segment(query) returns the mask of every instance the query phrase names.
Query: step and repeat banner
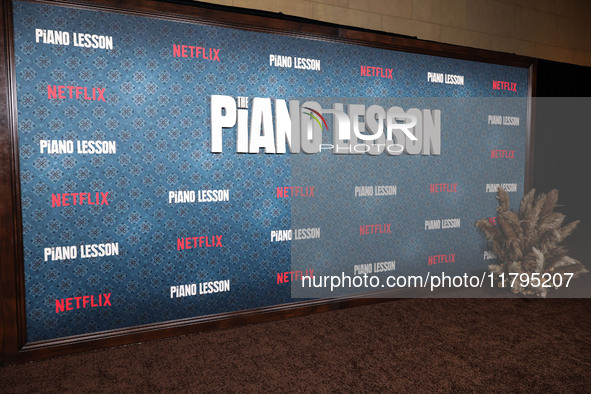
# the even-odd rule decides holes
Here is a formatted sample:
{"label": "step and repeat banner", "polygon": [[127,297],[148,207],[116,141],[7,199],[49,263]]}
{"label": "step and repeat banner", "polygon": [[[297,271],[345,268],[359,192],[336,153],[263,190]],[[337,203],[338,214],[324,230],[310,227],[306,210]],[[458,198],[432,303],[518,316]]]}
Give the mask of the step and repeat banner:
{"label": "step and repeat banner", "polygon": [[14,20],[27,337],[33,341],[289,303],[316,295],[300,291],[303,277],[337,273],[386,275],[482,272],[495,257],[473,225],[477,219],[489,218],[494,224],[497,186],[509,191],[514,206],[522,198],[525,161],[528,69],[430,56],[305,38],[86,9],[14,1]]}

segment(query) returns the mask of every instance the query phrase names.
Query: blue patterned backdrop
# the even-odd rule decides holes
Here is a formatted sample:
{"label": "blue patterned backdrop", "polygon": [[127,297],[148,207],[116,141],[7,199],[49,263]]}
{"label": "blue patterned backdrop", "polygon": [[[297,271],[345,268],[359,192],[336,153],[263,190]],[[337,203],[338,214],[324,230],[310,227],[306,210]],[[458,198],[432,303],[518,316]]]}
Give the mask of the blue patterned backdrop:
{"label": "blue patterned backdrop", "polygon": [[[458,272],[481,270],[487,265],[481,256],[486,244],[473,226],[474,220],[494,215],[495,193],[484,193],[486,183],[518,183],[518,191],[511,195],[514,205],[523,194],[527,76],[527,69],[384,50],[373,48],[144,17],[14,1],[14,14],[27,325],[28,341],[35,341],[157,322],[294,302],[289,284],[277,284],[277,273],[291,271],[292,265],[329,271],[328,267],[349,271],[352,264],[397,260],[396,274],[443,270],[440,266],[427,267],[427,255],[456,252],[457,264],[444,267]],[[235,132],[224,132],[224,153],[210,152],[210,95],[312,99],[340,102],[353,97],[352,102],[442,110],[441,156],[367,156],[320,154],[236,154]],[[35,28],[113,36],[113,50],[36,43]],[[115,140],[118,151],[113,155],[40,153],[40,140]],[[97,258],[44,261],[45,247],[101,243],[118,242],[120,255]],[[169,190],[229,189],[230,201],[213,203],[168,204]],[[48,99],[47,84],[105,88],[106,102],[68,99]],[[109,205],[82,205],[52,208],[52,193],[109,191]],[[170,286],[230,279],[231,291],[171,299]],[[56,300],[111,292],[110,307],[77,309],[56,313]],[[270,242],[270,230],[321,226],[322,238],[308,241]],[[321,71],[269,67],[270,53],[320,59]],[[392,198],[354,199],[352,188],[360,184],[397,184],[399,194]],[[219,49],[219,61],[173,57],[173,43]],[[223,247],[177,250],[177,237],[223,234]],[[277,199],[277,186],[316,185],[315,199]],[[392,223],[392,235],[359,239],[359,224]],[[425,219],[462,217],[460,229],[424,231]],[[426,76],[429,71],[465,75],[465,86],[429,83]],[[394,68],[393,79],[360,77],[360,65]],[[485,117],[490,114],[520,116],[520,127],[488,126]],[[429,194],[430,183],[458,183],[458,193]],[[490,149],[515,149],[515,160],[490,160]],[[491,89],[493,80],[517,82],[517,92]]]}

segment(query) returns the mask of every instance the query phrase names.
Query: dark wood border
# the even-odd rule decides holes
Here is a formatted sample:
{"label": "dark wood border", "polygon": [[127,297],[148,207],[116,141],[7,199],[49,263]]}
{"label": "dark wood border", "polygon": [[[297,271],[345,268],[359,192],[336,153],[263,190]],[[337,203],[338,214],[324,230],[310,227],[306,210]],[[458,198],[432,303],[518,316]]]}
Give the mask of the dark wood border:
{"label": "dark wood border", "polygon": [[[3,197],[0,214],[0,363],[27,361],[72,353],[197,332],[273,320],[390,300],[381,293],[374,294],[374,298],[348,298],[308,301],[159,323],[37,342],[27,343],[25,325],[24,274],[18,145],[16,87],[14,64],[12,5],[11,0],[2,0],[2,6],[0,64],[0,106],[0,193]],[[533,98],[535,94],[536,61],[532,58],[504,53],[425,41],[393,34],[359,29],[278,14],[199,3],[177,1],[105,0],[24,0],[34,2],[122,13],[180,21],[188,21],[319,40],[337,42],[445,57],[529,68],[525,190],[529,190],[533,184]]]}
{"label": "dark wood border", "polygon": [[12,5],[10,1],[3,1],[1,5],[2,13],[1,27],[2,36],[0,54],[0,100],[1,104],[0,111],[0,195],[3,196],[0,206],[0,355],[0,361],[4,362],[12,355],[16,354],[25,342],[25,326],[24,271],[22,252],[22,231],[18,142],[16,94],[16,79],[14,65],[14,48],[12,18]]}
{"label": "dark wood border", "polygon": [[376,293],[374,298],[351,297],[338,299],[328,299],[301,302],[205,316],[170,321],[80,335],[44,341],[27,343],[15,354],[6,361],[11,362],[26,362],[78,352],[86,352],[103,348],[120,346],[135,343],[219,329],[226,329],[251,324],[296,317],[316,313],[389,301],[396,298],[385,298],[385,293]]}

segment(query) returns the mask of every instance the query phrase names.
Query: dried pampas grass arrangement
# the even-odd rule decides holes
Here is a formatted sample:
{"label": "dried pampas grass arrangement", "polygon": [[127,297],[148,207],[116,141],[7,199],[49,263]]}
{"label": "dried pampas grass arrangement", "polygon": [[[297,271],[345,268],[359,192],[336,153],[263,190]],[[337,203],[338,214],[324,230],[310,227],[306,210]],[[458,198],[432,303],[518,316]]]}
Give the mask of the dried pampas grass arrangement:
{"label": "dried pampas grass arrangement", "polygon": [[[522,199],[518,213],[509,210],[509,197],[507,192],[499,186],[497,194],[499,205],[497,209],[497,225],[492,224],[486,218],[476,221],[476,227],[483,232],[493,252],[501,263],[489,265],[489,270],[500,278],[499,287],[510,287],[513,292],[528,295],[534,294],[543,297],[547,295],[548,287],[539,286],[531,286],[538,281],[510,280],[517,275],[525,274],[532,279],[536,277],[540,279],[558,274],[572,273],[574,278],[583,273],[588,272],[580,262],[567,256],[567,251],[559,244],[571,234],[578,225],[579,221],[575,221],[563,226],[565,215],[554,211],[558,200],[558,190],[555,189],[546,194],[540,194],[534,198],[535,188],[528,192]],[[553,286],[555,281],[549,281]],[[524,283],[529,284],[523,288]]]}

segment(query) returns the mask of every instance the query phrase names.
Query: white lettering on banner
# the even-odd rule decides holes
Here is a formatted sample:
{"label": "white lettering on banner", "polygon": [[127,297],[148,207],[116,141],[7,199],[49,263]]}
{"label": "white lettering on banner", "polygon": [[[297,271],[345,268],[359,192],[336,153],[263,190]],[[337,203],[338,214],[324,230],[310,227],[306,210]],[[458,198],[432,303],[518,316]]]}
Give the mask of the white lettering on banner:
{"label": "white lettering on banner", "polygon": [[113,48],[113,37],[111,36],[93,34],[62,31],[36,28],[35,31],[35,42],[45,44],[69,46],[71,43],[73,46],[86,48],[112,50]]}
{"label": "white lettering on banner", "polygon": [[[256,97],[251,100],[252,104],[250,110],[239,105],[249,101],[241,97],[237,98],[215,94],[211,98],[211,152],[220,154],[223,150],[223,130],[236,127],[236,153],[258,153],[262,149],[269,154],[284,154],[288,145],[290,153],[318,153],[324,150],[332,150],[334,154],[363,154],[378,155],[386,151],[388,155],[399,155],[404,152],[410,155],[441,155],[441,110],[434,110],[412,108],[406,111],[396,106],[386,109],[377,105],[349,104],[345,113],[343,104],[335,103],[332,109],[324,109],[316,102],[308,101],[301,104],[296,100],[287,101],[279,99],[274,99],[274,112],[271,98]],[[323,114],[333,114],[333,144],[322,144],[322,130],[328,131],[328,124]]]}

